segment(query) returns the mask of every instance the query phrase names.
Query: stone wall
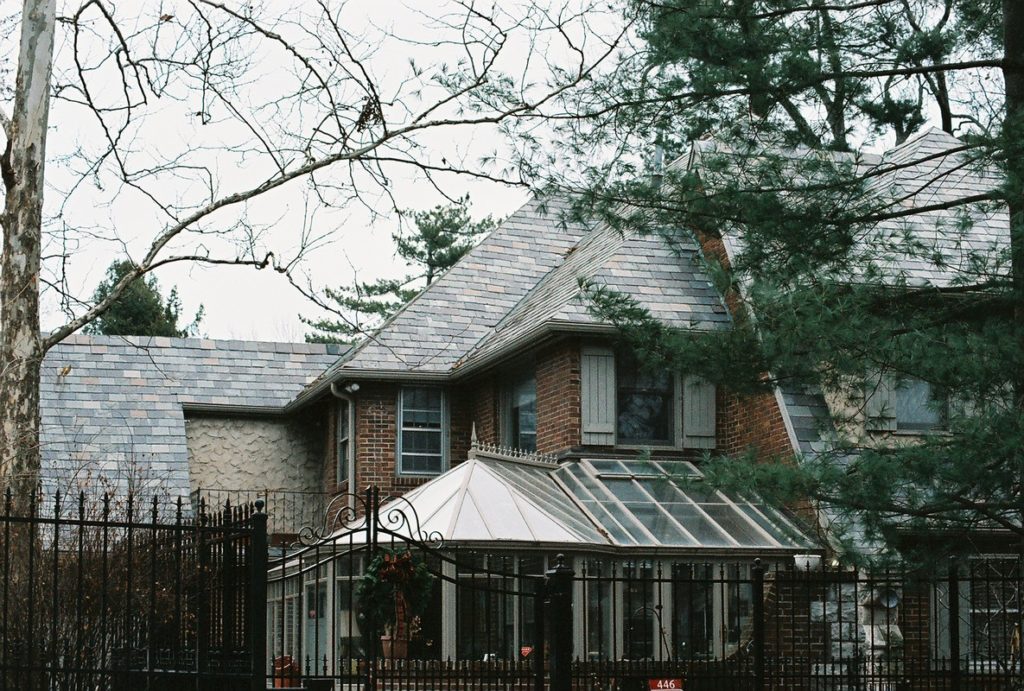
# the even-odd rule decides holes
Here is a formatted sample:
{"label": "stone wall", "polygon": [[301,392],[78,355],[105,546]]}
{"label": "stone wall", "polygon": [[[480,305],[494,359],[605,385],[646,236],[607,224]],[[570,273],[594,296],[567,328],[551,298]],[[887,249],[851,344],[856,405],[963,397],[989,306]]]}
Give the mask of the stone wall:
{"label": "stone wall", "polygon": [[264,418],[229,418],[205,416],[187,416],[186,421],[186,435],[189,457],[190,489],[197,489],[322,491],[322,463],[325,439],[322,416],[310,413],[294,419]]}

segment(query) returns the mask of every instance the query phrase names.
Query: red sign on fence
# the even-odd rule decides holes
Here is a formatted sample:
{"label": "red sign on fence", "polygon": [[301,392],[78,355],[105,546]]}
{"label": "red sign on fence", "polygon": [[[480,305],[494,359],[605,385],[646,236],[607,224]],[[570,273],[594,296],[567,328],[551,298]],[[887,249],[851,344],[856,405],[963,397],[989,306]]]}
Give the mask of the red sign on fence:
{"label": "red sign on fence", "polygon": [[683,682],[681,678],[664,678],[662,679],[649,679],[649,688],[651,691],[674,690],[679,690],[683,689]]}
{"label": "red sign on fence", "polygon": [[528,657],[533,651],[533,646],[522,646],[520,649],[521,656],[524,658]]}

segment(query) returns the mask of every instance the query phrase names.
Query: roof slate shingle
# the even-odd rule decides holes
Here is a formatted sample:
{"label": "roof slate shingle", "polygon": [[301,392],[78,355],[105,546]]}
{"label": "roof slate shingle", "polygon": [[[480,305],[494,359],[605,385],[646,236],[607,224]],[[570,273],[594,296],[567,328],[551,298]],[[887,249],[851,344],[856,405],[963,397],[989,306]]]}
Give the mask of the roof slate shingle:
{"label": "roof slate shingle", "polygon": [[273,412],[281,409],[312,379],[337,359],[337,346],[212,340],[74,335],[50,350],[43,361],[41,383],[41,431],[42,477],[45,484],[63,489],[96,488],[156,487],[171,496],[187,495],[189,488],[188,460],[183,407],[224,406]]}

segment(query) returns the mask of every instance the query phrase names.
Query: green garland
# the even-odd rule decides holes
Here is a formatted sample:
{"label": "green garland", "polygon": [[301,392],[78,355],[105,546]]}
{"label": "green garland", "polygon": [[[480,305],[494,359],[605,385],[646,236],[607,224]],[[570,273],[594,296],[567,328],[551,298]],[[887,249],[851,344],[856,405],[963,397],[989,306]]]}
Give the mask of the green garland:
{"label": "green garland", "polygon": [[[356,588],[356,596],[361,619],[367,632],[374,631],[381,635],[390,635],[397,638],[408,638],[408,625],[416,617],[420,616],[429,604],[435,579],[422,558],[415,556],[408,550],[399,551],[383,550],[375,555],[370,561]],[[404,608],[404,618],[400,613]]]}

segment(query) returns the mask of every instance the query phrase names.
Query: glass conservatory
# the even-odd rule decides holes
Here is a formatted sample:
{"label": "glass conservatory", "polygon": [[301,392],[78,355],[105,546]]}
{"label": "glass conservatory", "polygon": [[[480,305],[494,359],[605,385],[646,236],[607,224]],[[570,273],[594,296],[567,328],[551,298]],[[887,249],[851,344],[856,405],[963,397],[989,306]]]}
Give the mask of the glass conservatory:
{"label": "glass conservatory", "polygon": [[611,660],[723,659],[742,647],[750,616],[750,570],[755,556],[767,564],[792,563],[793,555],[817,549],[786,513],[751,498],[731,496],[701,486],[699,469],[687,461],[587,458],[559,461],[475,447],[468,460],[398,499],[383,503],[377,512],[377,528],[361,517],[282,557],[269,579],[268,627],[272,660],[284,655],[302,661],[307,670],[328,672],[375,651],[377,632],[393,633],[388,624],[376,626],[372,642],[367,634],[366,583],[381,575],[368,546],[392,556],[410,550],[431,576],[422,592],[408,596],[407,657],[420,659],[515,660],[528,656],[538,636],[537,589],[559,554],[573,570],[574,651],[580,659]]}

